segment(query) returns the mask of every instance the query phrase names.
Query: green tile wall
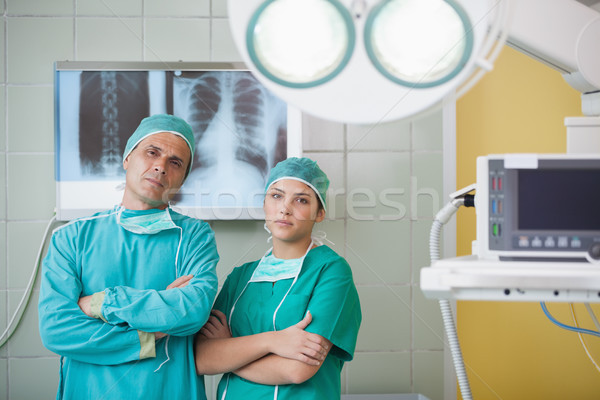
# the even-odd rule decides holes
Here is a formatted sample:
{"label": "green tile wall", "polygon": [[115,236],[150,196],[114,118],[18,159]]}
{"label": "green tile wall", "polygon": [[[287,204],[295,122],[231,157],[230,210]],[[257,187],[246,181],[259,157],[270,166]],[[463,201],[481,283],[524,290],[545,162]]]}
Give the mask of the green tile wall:
{"label": "green tile wall", "polygon": [[[372,126],[347,125],[303,115],[303,152],[319,162],[330,178],[329,213],[317,229],[327,232],[328,244],[349,260],[359,290],[364,319],[354,360],[344,366],[342,378],[344,393],[397,393],[420,392],[435,400],[443,399],[443,333],[436,302],[425,299],[418,288],[419,269],[428,264],[428,235],[433,213],[442,201],[442,121],[440,111],[417,120],[396,122]],[[27,284],[44,229],[55,208],[53,71],[55,61],[241,61],[228,27],[226,0],[127,0],[53,0],[8,0],[0,5],[0,59],[0,332],[4,329]],[[58,357],[42,347],[38,334],[36,305],[38,293],[37,284],[31,302],[13,339],[0,350],[0,399],[54,399],[58,380]],[[221,257],[217,272],[221,283],[232,268],[246,261],[260,258],[269,246],[262,221],[212,221]],[[218,377],[207,377],[208,398],[213,399]],[[31,385],[31,376],[36,376],[36,385]]]}

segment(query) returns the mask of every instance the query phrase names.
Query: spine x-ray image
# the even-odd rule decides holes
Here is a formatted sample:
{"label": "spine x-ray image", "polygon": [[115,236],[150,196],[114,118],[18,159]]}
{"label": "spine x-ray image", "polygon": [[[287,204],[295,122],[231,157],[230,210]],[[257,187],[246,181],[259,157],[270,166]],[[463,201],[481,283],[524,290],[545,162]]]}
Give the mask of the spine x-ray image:
{"label": "spine x-ray image", "polygon": [[100,175],[108,178],[113,177],[123,176],[122,159],[123,152],[128,138],[135,130],[142,119],[148,115],[149,105],[148,82],[148,72],[85,71],[81,74],[79,110],[79,149],[81,172],[83,176]]}

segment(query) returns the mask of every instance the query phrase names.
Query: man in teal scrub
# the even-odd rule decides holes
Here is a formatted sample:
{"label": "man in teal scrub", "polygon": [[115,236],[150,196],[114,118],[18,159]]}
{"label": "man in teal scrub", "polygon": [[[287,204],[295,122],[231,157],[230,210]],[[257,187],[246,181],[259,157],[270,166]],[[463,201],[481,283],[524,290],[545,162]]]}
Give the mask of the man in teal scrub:
{"label": "man in teal scrub", "polygon": [[43,265],[39,307],[39,324],[42,341],[48,349],[60,355],[60,376],[57,399],[205,399],[204,381],[195,372],[193,342],[194,335],[207,320],[217,289],[216,264],[219,259],[212,230],[207,223],[175,213],[168,205],[170,199],[182,185],[191,168],[195,145],[191,128],[184,120],[170,115],[161,114],[145,118],[127,142],[123,157],[126,181],[122,203],[110,210],[70,222],[55,231]]}

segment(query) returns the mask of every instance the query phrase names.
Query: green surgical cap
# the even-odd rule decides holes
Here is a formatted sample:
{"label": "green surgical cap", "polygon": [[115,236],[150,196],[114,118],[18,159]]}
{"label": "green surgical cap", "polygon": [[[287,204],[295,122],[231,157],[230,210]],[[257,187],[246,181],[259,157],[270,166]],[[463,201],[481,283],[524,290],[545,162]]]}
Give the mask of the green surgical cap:
{"label": "green surgical cap", "polygon": [[319,167],[316,162],[308,158],[302,158],[292,157],[280,162],[274,167],[271,170],[265,190],[266,192],[272,184],[283,179],[290,179],[299,181],[311,187],[317,195],[326,212],[326,192],[329,186],[329,180],[326,175]]}
{"label": "green surgical cap", "polygon": [[128,140],[123,155],[124,161],[131,152],[142,140],[151,135],[163,132],[168,132],[176,135],[185,140],[190,150],[191,155],[188,173],[190,172],[192,167],[195,148],[195,142],[192,129],[188,123],[182,119],[173,115],[163,114],[157,114],[143,119],[138,127]]}

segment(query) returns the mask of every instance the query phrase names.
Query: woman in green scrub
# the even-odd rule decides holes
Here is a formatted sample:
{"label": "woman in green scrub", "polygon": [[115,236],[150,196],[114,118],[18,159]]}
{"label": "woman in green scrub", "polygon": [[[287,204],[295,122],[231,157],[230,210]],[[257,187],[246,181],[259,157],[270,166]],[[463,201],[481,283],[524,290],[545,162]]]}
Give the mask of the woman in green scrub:
{"label": "woman in green scrub", "polygon": [[340,375],[344,362],[352,360],[361,319],[360,303],[349,264],[328,246],[316,243],[317,239],[312,237],[313,226],[324,219],[326,210],[325,195],[330,181],[315,162],[307,158],[291,158],[277,164],[270,173],[264,202],[265,228],[271,233],[273,246],[262,259],[235,268],[228,277],[214,304],[212,316],[197,336],[195,348],[197,374],[224,374],[218,386],[218,399],[335,399],[341,397]]}

